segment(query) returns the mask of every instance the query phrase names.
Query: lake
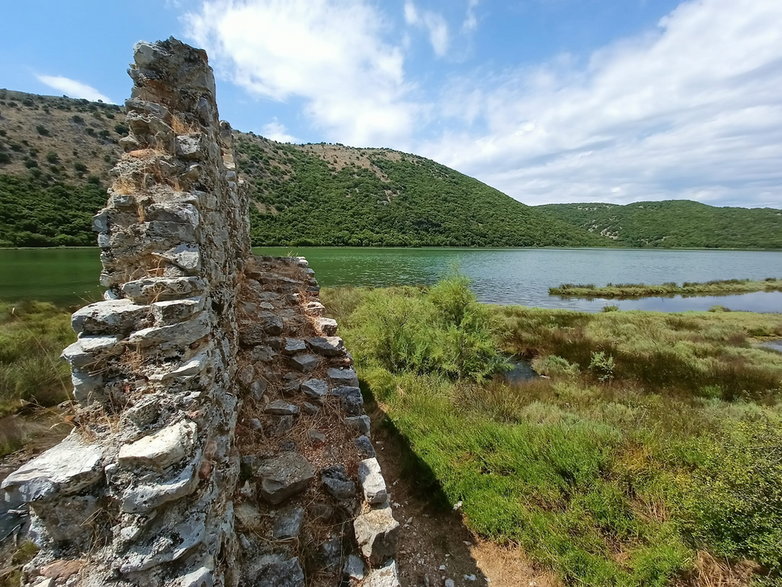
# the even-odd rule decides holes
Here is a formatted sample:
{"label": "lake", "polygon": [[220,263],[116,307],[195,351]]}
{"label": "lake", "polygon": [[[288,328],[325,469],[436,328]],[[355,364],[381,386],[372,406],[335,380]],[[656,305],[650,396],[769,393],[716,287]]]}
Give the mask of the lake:
{"label": "lake", "polygon": [[[295,247],[291,248],[257,248],[255,253],[271,255],[301,255],[307,257],[322,286],[360,285],[374,286],[431,284],[456,268],[469,277],[479,300],[487,303],[510,304],[599,312],[606,305],[615,305],[622,309],[673,311],[705,310],[714,305],[721,305],[731,309],[764,312],[782,312],[782,292],[766,292],[726,296],[651,298],[636,300],[564,299],[548,295],[548,288],[563,283],[590,283],[600,286],[610,283],[658,283],[740,278],[758,279],[782,276],[782,251],[591,249],[344,248]],[[78,304],[99,299],[101,291],[97,284],[99,271],[98,249],[0,249],[0,300],[38,299],[70,304]]]}

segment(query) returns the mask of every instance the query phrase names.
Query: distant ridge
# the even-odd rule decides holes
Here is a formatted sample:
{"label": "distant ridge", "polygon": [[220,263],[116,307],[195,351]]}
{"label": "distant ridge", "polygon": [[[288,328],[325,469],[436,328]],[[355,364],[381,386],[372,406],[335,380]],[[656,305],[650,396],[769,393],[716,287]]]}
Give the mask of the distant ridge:
{"label": "distant ridge", "polygon": [[715,207],[687,200],[670,200],[651,202],[640,202],[624,205],[598,203],[580,204],[555,204],[536,206],[536,210],[542,211],[557,219],[600,236],[606,242],[621,246],[635,247],[684,248],[736,248],[777,249],[782,248],[782,210],[770,208]]}
{"label": "distant ridge", "polygon": [[[482,247],[599,246],[753,248],[782,248],[782,211],[768,209],[716,208],[686,201],[640,203],[624,206],[605,204],[576,204],[527,206],[473,178],[425,158],[388,149],[359,149],[337,144],[292,145],[280,143],[249,133],[235,131],[240,171],[253,200],[251,218],[253,245],[398,246],[478,246]],[[121,151],[117,141],[127,133],[123,107],[84,100],[0,90],[0,246],[95,245],[95,236],[90,229],[92,215],[103,205],[110,171]]]}

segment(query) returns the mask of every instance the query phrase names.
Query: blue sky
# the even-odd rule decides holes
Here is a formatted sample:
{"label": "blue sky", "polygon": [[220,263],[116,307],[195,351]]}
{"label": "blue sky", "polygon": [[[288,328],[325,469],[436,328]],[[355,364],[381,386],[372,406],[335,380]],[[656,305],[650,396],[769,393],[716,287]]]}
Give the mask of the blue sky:
{"label": "blue sky", "polygon": [[643,200],[692,199],[715,205],[782,207],[782,3],[778,0],[226,0],[72,0],[30,0],[4,5],[4,30],[0,40],[0,88],[121,102],[129,95],[130,81],[125,71],[135,42],[174,36],[208,50],[217,78],[220,115],[238,129],[293,142],[338,142],[349,145],[391,147],[424,155],[478,178],[527,204],[594,201],[624,203]]}

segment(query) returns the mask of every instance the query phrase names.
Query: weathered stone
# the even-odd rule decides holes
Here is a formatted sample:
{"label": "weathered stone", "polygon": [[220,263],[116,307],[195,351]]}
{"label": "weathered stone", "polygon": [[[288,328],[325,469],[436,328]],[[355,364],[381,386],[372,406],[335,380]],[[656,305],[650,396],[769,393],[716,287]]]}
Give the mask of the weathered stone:
{"label": "weathered stone", "polygon": [[342,465],[335,465],[324,469],[321,473],[321,477],[322,483],[330,494],[338,499],[347,499],[356,495],[356,485],[347,474],[345,467]]}
{"label": "weathered stone", "polygon": [[261,379],[258,379],[251,384],[250,389],[250,394],[252,398],[256,401],[260,401],[262,398],[267,388],[267,384],[265,380]]}
{"label": "weathered stone", "polygon": [[255,370],[253,365],[245,365],[237,371],[237,380],[243,387],[248,388],[252,383],[254,379],[255,375]]}
{"label": "weathered stone", "polygon": [[325,307],[322,303],[315,301],[310,301],[305,306],[305,311],[309,314],[317,316],[321,316],[325,311]]}
{"label": "weathered stone", "polygon": [[363,415],[348,417],[344,419],[345,424],[351,428],[368,437],[371,437],[370,430],[370,420],[368,416],[361,414]]}
{"label": "weathered stone", "polygon": [[[293,415],[283,415],[279,416],[276,416],[276,424],[274,428],[273,435],[276,437],[280,437],[284,435],[292,429],[293,429],[295,421]],[[281,443],[281,450],[288,451],[292,451],[296,449],[294,441],[290,441],[291,444],[285,444],[289,441],[285,443]]]}
{"label": "weathered stone", "polygon": [[73,343],[64,349],[61,355],[67,361],[75,368],[81,369],[85,368],[94,367],[97,371],[97,363],[107,356],[118,354],[124,350],[124,346],[119,345],[120,337],[108,335],[102,336],[84,336],[79,338]]}
{"label": "weathered stone", "polygon": [[147,541],[135,544],[118,562],[120,573],[126,574],[144,571],[161,564],[172,562],[181,558],[197,545],[203,543],[206,532],[206,514],[195,512],[176,524],[162,531],[151,534]]}
{"label": "weathered stone", "polygon": [[258,316],[259,322],[267,334],[274,336],[280,335],[282,333],[284,326],[283,320],[277,315],[270,313],[263,313]]}
{"label": "weathered stone", "polygon": [[283,320],[274,314],[265,312],[255,316],[257,321],[253,323],[243,325],[240,329],[240,340],[243,345],[248,346],[252,346],[264,343],[268,336],[276,336],[281,334],[284,326]]}
{"label": "weathered stone", "polygon": [[289,363],[297,370],[305,373],[313,371],[320,363],[320,357],[306,353],[304,354],[298,354],[289,358]]}
{"label": "weathered stone", "polygon": [[306,395],[319,401],[323,399],[328,394],[328,385],[324,380],[318,379],[308,379],[301,384],[300,388],[302,392],[306,394]]}
{"label": "weathered stone", "polygon": [[337,328],[337,321],[331,318],[321,317],[317,317],[315,320],[316,327],[326,336],[332,336],[336,334]]}
{"label": "weathered stone", "polygon": [[201,277],[150,277],[123,283],[120,289],[125,296],[136,303],[148,303],[197,296],[203,293],[206,288],[206,281]]}
{"label": "weathered stone", "polygon": [[321,502],[317,502],[309,505],[309,513],[313,519],[329,522],[335,514],[335,508],[329,504]]}
{"label": "weathered stone", "polygon": [[200,457],[192,461],[178,473],[171,478],[151,483],[142,483],[137,486],[128,488],[122,495],[121,511],[129,513],[147,513],[166,503],[180,499],[194,492],[198,484],[197,469],[200,462]]}
{"label": "weathered stone", "polygon": [[105,448],[101,446],[85,442],[75,430],[65,440],[28,462],[5,478],[0,486],[15,499],[25,502],[50,498],[57,494],[73,494],[98,482],[103,477],[102,462]]}
{"label": "weathered stone", "polygon": [[268,414],[281,415],[296,415],[300,412],[298,406],[289,403],[282,400],[275,400],[266,405],[264,412]]}
{"label": "weathered stone", "polygon": [[367,436],[363,435],[355,439],[354,443],[359,453],[359,457],[363,459],[376,457],[375,451],[370,439]]}
{"label": "weathered stone", "polygon": [[361,581],[365,575],[365,566],[361,558],[354,554],[349,554],[346,560],[343,568],[343,572],[346,578],[356,581]]}
{"label": "weathered stone", "polygon": [[356,539],[364,557],[373,566],[378,566],[395,555],[399,530],[399,524],[393,517],[390,506],[378,509],[374,509],[360,515],[354,521],[354,528]]}
{"label": "weathered stone", "polygon": [[204,308],[204,297],[193,297],[190,298],[162,301],[151,303],[151,309],[155,324],[159,326],[183,321],[193,317]]}
{"label": "weathered stone", "polygon": [[186,346],[208,335],[212,329],[212,323],[207,314],[202,312],[192,319],[166,326],[152,327],[133,332],[128,338],[129,343],[145,347],[154,345],[162,349],[182,346]]}
{"label": "weathered stone", "polygon": [[345,353],[343,340],[339,337],[334,336],[332,337],[314,337],[306,339],[306,344],[315,352],[321,355],[329,357],[340,356]]}
{"label": "weathered stone", "polygon": [[149,315],[150,307],[145,305],[138,305],[127,299],[106,300],[87,305],[75,312],[72,316],[72,327],[77,333],[90,334],[115,334],[126,333],[136,328]]}
{"label": "weathered stone", "polygon": [[371,570],[362,585],[362,587],[399,587],[400,583],[397,572],[396,561],[392,561],[384,566]]}
{"label": "weathered stone", "polygon": [[388,500],[388,496],[385,481],[382,475],[379,463],[376,458],[368,458],[360,461],[358,469],[359,479],[361,484],[365,500],[370,504],[375,505],[381,504]]}
{"label": "weathered stone", "polygon": [[260,420],[256,418],[251,418],[248,422],[249,427],[254,431],[259,432],[263,431],[263,426]]}
{"label": "weathered stone", "polygon": [[277,512],[272,532],[273,538],[279,540],[285,540],[298,537],[304,517],[305,509],[296,505],[292,507],[286,508]]}
{"label": "weathered stone", "polygon": [[284,347],[283,352],[290,355],[298,353],[307,350],[307,347],[304,341],[300,339],[286,338]]}
{"label": "weathered stone", "polygon": [[118,459],[120,466],[126,467],[141,466],[159,469],[163,469],[184,459],[192,453],[197,426],[193,421],[180,421],[152,434],[132,443],[123,445],[120,449]]}
{"label": "weathered stone", "polygon": [[359,416],[363,411],[363,398],[360,391],[360,388],[351,386],[339,386],[331,390],[331,394],[339,397],[346,412],[348,414],[352,416]]}
{"label": "weathered stone", "polygon": [[260,479],[260,493],[262,497],[272,504],[278,504],[290,497],[304,490],[315,476],[315,472],[311,464],[300,454],[293,452],[282,452],[282,453],[259,464],[254,472],[254,476]]}
{"label": "weathered stone", "polygon": [[304,587],[305,584],[303,571],[297,557],[286,559],[279,555],[267,555],[262,557],[252,565],[257,569],[254,577],[248,578],[255,587]]}
{"label": "weathered stone", "polygon": [[328,377],[334,384],[339,385],[358,387],[358,378],[356,372],[351,368],[343,369],[345,368],[329,368],[327,372]]}
{"label": "weathered stone", "polygon": [[71,378],[73,386],[73,395],[75,400],[85,406],[102,394],[105,381],[102,375],[93,375],[88,372],[74,368],[71,374]]}

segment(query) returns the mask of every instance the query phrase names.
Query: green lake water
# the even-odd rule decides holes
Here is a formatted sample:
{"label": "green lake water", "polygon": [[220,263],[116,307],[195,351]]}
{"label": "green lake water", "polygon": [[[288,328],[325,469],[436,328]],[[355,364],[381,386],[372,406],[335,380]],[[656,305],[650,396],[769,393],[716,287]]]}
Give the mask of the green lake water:
{"label": "green lake water", "polygon": [[[716,304],[736,310],[782,312],[782,293],[759,292],[752,294],[682,298],[650,298],[624,301],[563,299],[548,295],[547,288],[564,283],[653,283],[693,281],[698,282],[716,279],[782,277],[782,251],[756,251],[589,249],[343,248],[300,247],[296,248],[257,248],[255,253],[273,255],[301,255],[307,257],[322,286],[360,285],[374,286],[431,284],[456,268],[470,278],[478,298],[483,302],[598,311],[605,305],[617,305],[622,309],[639,309],[669,311],[704,310]],[[0,249],[0,299],[9,300],[35,299],[75,305],[100,299],[98,248],[75,249]]]}

